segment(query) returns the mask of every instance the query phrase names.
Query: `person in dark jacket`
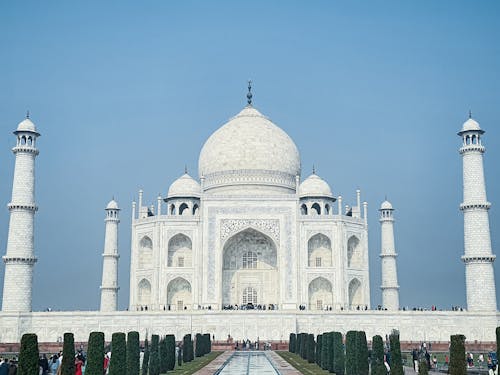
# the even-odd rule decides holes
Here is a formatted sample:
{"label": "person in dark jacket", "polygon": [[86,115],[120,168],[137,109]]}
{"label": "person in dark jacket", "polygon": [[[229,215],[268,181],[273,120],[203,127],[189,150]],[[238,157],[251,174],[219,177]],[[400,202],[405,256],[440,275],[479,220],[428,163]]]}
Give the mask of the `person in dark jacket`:
{"label": "person in dark jacket", "polygon": [[7,359],[0,358],[0,375],[8,375],[9,365]]}
{"label": "person in dark jacket", "polygon": [[13,360],[10,361],[10,366],[9,370],[8,375],[17,375],[17,366],[15,361]]}

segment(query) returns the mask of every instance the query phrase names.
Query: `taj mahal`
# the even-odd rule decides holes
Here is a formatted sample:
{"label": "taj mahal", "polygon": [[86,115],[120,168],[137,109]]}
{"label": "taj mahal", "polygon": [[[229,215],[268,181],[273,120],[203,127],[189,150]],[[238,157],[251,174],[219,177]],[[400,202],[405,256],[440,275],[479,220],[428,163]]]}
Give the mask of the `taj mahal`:
{"label": "taj mahal", "polygon": [[[240,339],[286,340],[290,332],[311,332],[365,330],[368,336],[400,330],[402,340],[448,341],[450,334],[462,333],[470,340],[493,341],[500,318],[497,308],[488,212],[490,204],[487,200],[483,167],[483,130],[471,116],[459,130],[459,152],[463,160],[463,201],[460,207],[464,215],[464,253],[462,260],[465,266],[467,307],[464,311],[404,311],[400,309],[393,205],[386,200],[377,209],[381,228],[370,228],[381,231],[381,244],[368,244],[368,203],[362,201],[361,190],[356,190],[356,202],[345,202],[315,170],[304,180],[299,151],[293,140],[280,128],[253,106],[250,84],[246,106],[207,139],[200,152],[197,178],[187,171],[170,185],[166,194],[158,197],[155,205],[144,204],[142,189],[132,204],[130,283],[129,307],[127,311],[117,311],[119,253],[118,234],[120,219],[120,207],[114,199],[106,206],[100,311],[32,312],[33,271],[37,261],[33,238],[35,215],[38,209],[35,199],[35,160],[38,154],[38,129],[28,117],[15,129],[15,162],[7,249],[3,258],[5,265],[2,308],[0,315],[0,342],[18,342],[23,333],[35,332],[41,342],[53,342],[65,332],[73,331],[76,340],[86,340],[91,331],[103,331],[107,336],[119,331],[169,332],[181,337],[185,333],[208,332],[219,338],[230,336]],[[369,250],[379,253],[382,272],[380,310],[370,307]]]}

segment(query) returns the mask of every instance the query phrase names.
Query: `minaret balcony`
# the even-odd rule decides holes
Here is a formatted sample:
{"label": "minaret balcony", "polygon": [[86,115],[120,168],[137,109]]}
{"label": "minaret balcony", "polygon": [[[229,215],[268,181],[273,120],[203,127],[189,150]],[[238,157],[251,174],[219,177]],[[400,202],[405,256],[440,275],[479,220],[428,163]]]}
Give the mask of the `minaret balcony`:
{"label": "minaret balcony", "polygon": [[15,257],[3,256],[2,258],[5,264],[10,263],[23,264],[27,264],[31,265],[36,263],[37,262],[37,258],[35,257]]}
{"label": "minaret balcony", "polygon": [[23,204],[9,203],[7,206],[9,210],[9,211],[16,210],[27,210],[34,211],[34,212],[38,211],[38,206],[34,204]]}
{"label": "minaret balcony", "polygon": [[460,205],[460,209],[461,211],[479,209],[485,209],[487,210],[491,207],[491,203],[489,202],[485,202],[487,203],[463,203]]}
{"label": "minaret balcony", "polygon": [[492,263],[495,261],[496,257],[495,255],[483,256],[465,256],[465,255],[461,257],[462,261],[467,264],[470,263]]}
{"label": "minaret balcony", "polygon": [[17,146],[13,148],[12,149],[13,153],[15,154],[19,152],[31,153],[35,155],[36,157],[39,153],[39,151],[37,148],[30,146]]}
{"label": "minaret balcony", "polygon": [[485,151],[485,147],[479,144],[470,144],[472,145],[467,145],[463,146],[459,149],[459,153],[462,154],[469,152],[477,152],[484,153]]}

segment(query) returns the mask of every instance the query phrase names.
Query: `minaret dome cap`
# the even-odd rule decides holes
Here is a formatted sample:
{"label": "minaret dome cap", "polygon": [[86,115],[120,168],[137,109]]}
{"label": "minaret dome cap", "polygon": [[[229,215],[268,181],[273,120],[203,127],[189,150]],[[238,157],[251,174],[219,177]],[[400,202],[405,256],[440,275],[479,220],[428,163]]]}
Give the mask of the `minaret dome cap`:
{"label": "minaret dome cap", "polygon": [[36,129],[36,127],[34,123],[28,118],[26,118],[18,124],[18,126],[15,132],[13,133],[17,134],[19,132],[29,132],[34,133],[38,136],[39,134]]}
{"label": "minaret dome cap", "polygon": [[106,210],[119,210],[118,204],[113,198],[108,204],[106,207]]}
{"label": "minaret dome cap", "polygon": [[385,200],[381,205],[380,210],[393,210],[393,206],[392,205],[389,201]]}
{"label": "minaret dome cap", "polygon": [[485,132],[480,128],[480,127],[479,123],[473,119],[471,118],[468,119],[468,120],[464,122],[461,131],[458,133],[461,134],[465,132],[472,131],[483,133]]}

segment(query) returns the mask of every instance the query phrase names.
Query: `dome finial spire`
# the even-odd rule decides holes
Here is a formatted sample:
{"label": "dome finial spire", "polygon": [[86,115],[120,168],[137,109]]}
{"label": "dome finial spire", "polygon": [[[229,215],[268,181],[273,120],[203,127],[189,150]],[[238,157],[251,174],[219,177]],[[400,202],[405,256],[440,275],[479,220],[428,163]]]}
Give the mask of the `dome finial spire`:
{"label": "dome finial spire", "polygon": [[251,106],[252,104],[252,96],[253,96],[251,91],[252,87],[252,85],[251,87],[252,81],[250,80],[248,80],[248,87],[247,100],[248,106]]}
{"label": "dome finial spire", "polygon": [[469,111],[469,119],[473,118],[472,117],[472,113],[470,109]]}
{"label": "dome finial spire", "polygon": [[312,174],[314,174],[315,176],[316,172],[315,166],[313,163],[312,170]]}
{"label": "dome finial spire", "polygon": [[27,110],[26,115],[26,119],[29,119],[30,117],[30,112],[31,111]]}
{"label": "dome finial spire", "polygon": [[187,164],[186,164],[184,169],[184,173],[187,174],[188,172]]}

